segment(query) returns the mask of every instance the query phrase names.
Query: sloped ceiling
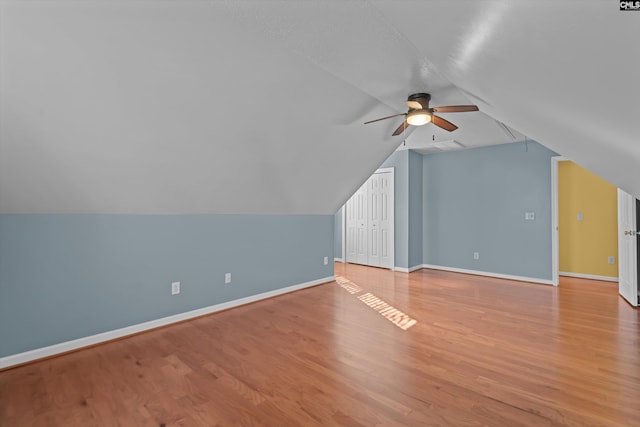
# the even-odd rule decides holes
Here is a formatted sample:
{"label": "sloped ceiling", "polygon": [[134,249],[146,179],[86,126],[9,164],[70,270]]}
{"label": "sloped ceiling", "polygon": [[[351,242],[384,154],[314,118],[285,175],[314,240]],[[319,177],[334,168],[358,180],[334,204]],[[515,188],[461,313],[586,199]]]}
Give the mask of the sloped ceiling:
{"label": "sloped ceiling", "polygon": [[[432,1],[62,1],[0,0],[0,213],[333,213],[385,158],[406,139],[406,147],[425,150],[435,142],[454,140],[467,147],[509,142],[530,137],[640,197],[640,126],[638,122],[640,13],[620,12],[616,1],[476,1],[472,2]],[[363,121],[404,111],[406,95],[419,91],[430,92],[433,105],[477,103],[481,112],[443,115],[461,128],[450,134],[430,125],[410,129],[405,136],[390,137],[402,118],[363,126]]]}

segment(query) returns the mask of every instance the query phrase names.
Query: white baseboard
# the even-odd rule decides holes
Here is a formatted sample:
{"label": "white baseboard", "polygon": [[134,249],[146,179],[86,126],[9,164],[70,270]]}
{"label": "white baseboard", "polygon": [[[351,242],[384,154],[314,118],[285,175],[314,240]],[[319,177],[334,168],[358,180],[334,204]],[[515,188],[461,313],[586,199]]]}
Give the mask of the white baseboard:
{"label": "white baseboard", "polygon": [[40,348],[0,358],[0,370],[13,366],[71,351],[135,334],[175,323],[243,305],[325,283],[335,280],[335,275],[324,278],[246,297],[174,315],[122,328]]}
{"label": "white baseboard", "polygon": [[509,275],[505,274],[463,269],[450,267],[426,264],[421,265],[422,268],[446,271],[490,277],[520,281],[536,283],[548,285],[553,285],[553,281],[544,279],[534,278],[522,276]]}
{"label": "white baseboard", "polygon": [[588,279],[595,280],[615,282],[618,282],[618,277],[604,276],[584,274],[579,273],[565,272],[559,272],[559,276],[564,276],[571,277]]}
{"label": "white baseboard", "polygon": [[344,262],[346,261],[342,258],[336,258],[338,257],[334,258],[334,262],[346,263]]}
{"label": "white baseboard", "polygon": [[394,270],[399,272],[410,273],[417,270],[424,268],[424,266],[422,265],[419,265],[415,266],[407,268],[395,266],[394,269]]}

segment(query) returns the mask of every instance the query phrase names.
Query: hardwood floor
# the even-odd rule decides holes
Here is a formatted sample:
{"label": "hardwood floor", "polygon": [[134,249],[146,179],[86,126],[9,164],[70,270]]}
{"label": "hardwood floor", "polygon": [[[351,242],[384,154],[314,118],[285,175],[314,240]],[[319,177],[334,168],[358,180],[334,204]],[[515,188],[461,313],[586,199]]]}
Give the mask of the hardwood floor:
{"label": "hardwood floor", "polygon": [[[55,358],[0,372],[0,426],[400,426],[640,426],[640,314],[618,297],[615,284],[563,277],[560,288],[423,269],[410,274],[353,265],[336,264],[336,276],[341,276],[341,285],[333,282]],[[399,326],[402,313],[417,322],[405,329]],[[386,302],[369,306],[362,300]],[[377,298],[361,297],[367,293]]]}

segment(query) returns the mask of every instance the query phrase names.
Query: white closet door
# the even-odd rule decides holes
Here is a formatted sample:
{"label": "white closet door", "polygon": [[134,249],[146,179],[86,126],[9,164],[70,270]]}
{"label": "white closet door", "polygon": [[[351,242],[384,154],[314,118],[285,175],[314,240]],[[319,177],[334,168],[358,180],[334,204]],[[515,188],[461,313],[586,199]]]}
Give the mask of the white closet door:
{"label": "white closet door", "polygon": [[368,260],[367,265],[381,267],[381,242],[380,223],[381,209],[380,174],[375,174],[367,180],[368,194]]}
{"label": "white closet door", "polygon": [[394,262],[394,221],[393,217],[394,193],[393,173],[389,171],[374,173],[349,200],[346,205],[346,243],[347,249],[346,262],[355,263],[387,268],[393,268]]}
{"label": "white closet door", "polygon": [[367,248],[367,182],[351,197],[347,203],[347,262],[367,264],[368,253]]}
{"label": "white closet door", "polygon": [[367,187],[365,183],[358,191],[355,196],[356,200],[356,219],[357,237],[356,260],[355,262],[363,264],[367,264],[367,195]]}

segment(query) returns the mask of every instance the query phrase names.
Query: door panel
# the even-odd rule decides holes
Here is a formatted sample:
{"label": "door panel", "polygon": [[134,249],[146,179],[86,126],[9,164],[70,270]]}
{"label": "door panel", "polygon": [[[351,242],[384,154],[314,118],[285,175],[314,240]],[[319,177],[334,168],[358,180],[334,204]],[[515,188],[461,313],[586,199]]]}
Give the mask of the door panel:
{"label": "door panel", "polygon": [[380,206],[380,179],[379,174],[372,175],[368,181],[369,185],[368,204],[369,209],[368,216],[369,242],[368,265],[379,267],[380,266],[380,246],[379,223],[381,207]]}
{"label": "door panel", "polygon": [[367,248],[368,244],[367,227],[367,187],[365,183],[358,191],[355,196],[356,198],[356,213],[357,243],[357,248],[355,263],[367,264]]}
{"label": "door panel", "polygon": [[356,257],[357,239],[356,217],[355,212],[355,198],[351,197],[347,202],[345,206],[346,212],[346,251],[345,262],[355,262]]}
{"label": "door panel", "polygon": [[370,247],[369,256],[369,264],[372,265],[377,266],[377,260],[380,256],[380,238],[379,233],[377,229],[371,229],[370,232],[369,249]]}
{"label": "door panel", "polygon": [[636,212],[636,202],[634,197],[618,189],[618,234],[619,278],[619,293],[623,297],[633,306],[638,306],[637,258],[637,235]]}
{"label": "door panel", "polygon": [[363,228],[358,228],[357,231],[356,259],[353,261],[359,263],[366,263],[367,254],[366,247],[367,236],[366,235],[366,230]]}
{"label": "door panel", "polygon": [[382,230],[381,233],[381,258],[384,260],[388,260],[390,255],[389,252],[389,234],[388,230]]}
{"label": "door panel", "polygon": [[394,242],[393,233],[393,218],[392,211],[394,208],[394,203],[393,173],[389,172],[379,173],[380,203],[380,219],[377,226],[379,228],[381,252],[379,263],[379,267],[394,268],[393,249]]}
{"label": "door panel", "polygon": [[346,261],[349,262],[366,264],[367,260],[367,231],[366,226],[367,220],[366,216],[367,200],[366,201],[367,188],[364,184],[349,200],[346,205],[347,253]]}

